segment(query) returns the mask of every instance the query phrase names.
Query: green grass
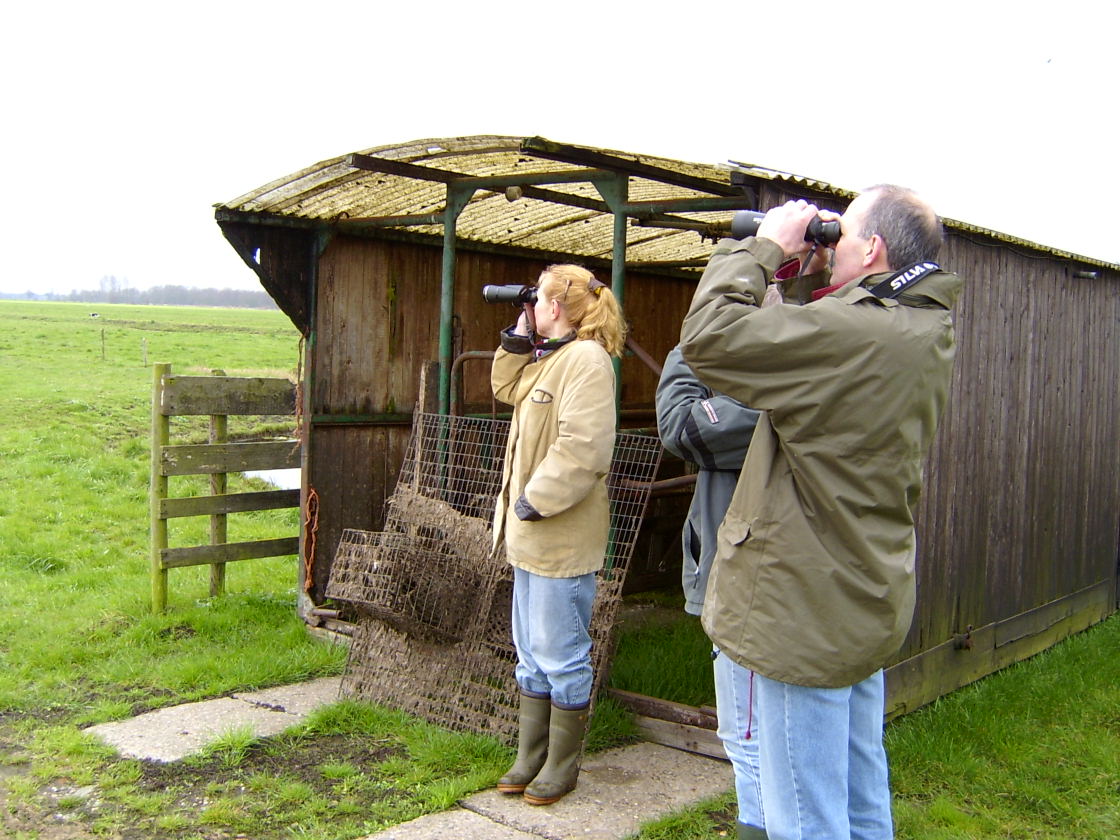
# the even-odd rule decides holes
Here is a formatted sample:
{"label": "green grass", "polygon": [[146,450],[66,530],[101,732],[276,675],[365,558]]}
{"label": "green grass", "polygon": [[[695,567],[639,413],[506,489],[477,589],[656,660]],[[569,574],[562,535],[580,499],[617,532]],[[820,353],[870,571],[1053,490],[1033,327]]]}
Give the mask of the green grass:
{"label": "green grass", "polygon": [[[293,609],[297,567],[291,557],[231,564],[227,573],[228,598],[209,599],[208,569],[174,569],[169,574],[170,608],[165,615],[151,616],[148,574],[148,492],[151,371],[142,360],[165,361],[184,374],[222,369],[231,375],[289,375],[298,364],[299,335],[280,312],[0,301],[4,329],[0,342],[0,411],[5,419],[0,458],[0,593],[8,607],[0,616],[0,711],[71,719],[76,723],[95,723],[161,705],[339,671],[344,653],[309,639]],[[298,533],[298,511],[288,510],[230,516],[230,540],[261,538]],[[205,541],[204,518],[172,523],[172,546]],[[197,423],[172,424],[178,441],[198,438]],[[175,495],[201,492],[202,480],[176,480]],[[231,489],[249,482],[238,478]]]}
{"label": "green grass", "polygon": [[957,692],[890,724],[887,736],[900,836],[943,838],[969,837],[1082,838],[1089,840],[1120,837],[1120,656],[1120,615],[1066,641],[1047,652]]}
{"label": "green grass", "polygon": [[715,698],[711,655],[712,644],[703,631],[698,617],[688,615],[683,610],[683,596],[667,601],[652,594],[643,593],[626,599],[629,606],[624,619],[610,676],[610,684],[614,687],[693,706],[715,706]]}

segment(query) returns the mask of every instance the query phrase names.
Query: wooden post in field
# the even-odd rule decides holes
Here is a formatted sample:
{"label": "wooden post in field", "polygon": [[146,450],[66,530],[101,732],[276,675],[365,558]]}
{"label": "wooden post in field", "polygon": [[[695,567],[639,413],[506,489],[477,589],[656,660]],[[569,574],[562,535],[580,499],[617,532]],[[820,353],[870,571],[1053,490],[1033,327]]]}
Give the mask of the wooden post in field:
{"label": "wooden post in field", "polygon": [[[228,526],[226,513],[210,515],[210,545],[222,545],[227,542]],[[210,415],[209,440],[210,444],[223,444],[227,442],[228,419],[227,415]],[[210,567],[210,596],[215,597],[225,593],[226,563],[212,563]],[[227,494],[228,476],[223,472],[210,474],[210,493],[215,496]],[[213,376],[225,376],[224,371],[214,369]]]}
{"label": "wooden post in field", "polygon": [[166,521],[161,514],[162,501],[167,498],[168,480],[161,470],[161,455],[163,447],[169,442],[169,419],[162,411],[164,377],[170,374],[171,367],[168,363],[153,364],[151,439],[150,516],[151,520],[150,573],[153,612],[162,612],[166,608],[167,594],[167,570],[162,563],[162,550],[168,547],[168,530]]}

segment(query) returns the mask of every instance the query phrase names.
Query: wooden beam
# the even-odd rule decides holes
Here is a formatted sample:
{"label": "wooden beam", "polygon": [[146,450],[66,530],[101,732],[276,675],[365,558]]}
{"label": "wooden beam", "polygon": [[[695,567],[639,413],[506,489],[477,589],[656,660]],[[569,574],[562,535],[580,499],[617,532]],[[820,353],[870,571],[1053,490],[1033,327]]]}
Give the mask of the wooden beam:
{"label": "wooden beam", "polygon": [[693,176],[588,149],[553,142],[541,137],[532,137],[522,140],[521,150],[536,157],[617,172],[721,196],[743,196],[743,191],[729,182],[723,183]]}
{"label": "wooden beam", "polygon": [[644,739],[655,743],[719,759],[728,760],[721,740],[713,730],[636,714],[634,721],[639,732]]}
{"label": "wooden beam", "polygon": [[164,569],[232,562],[249,559],[293,555],[299,554],[299,537],[284,538],[215,545],[204,545],[181,548],[170,548],[161,550],[161,564]]}
{"label": "wooden beam", "polygon": [[298,507],[300,502],[300,491],[294,489],[204,496],[173,498],[163,499],[160,508],[160,516],[165,519],[191,516],[212,515]]}
{"label": "wooden beam", "polygon": [[271,378],[246,378],[203,376],[170,376],[165,379],[160,410],[165,415],[295,415],[295,385],[286,380]]}
{"label": "wooden beam", "polygon": [[886,715],[888,719],[910,712],[952,691],[1044,650],[1057,642],[1106,618],[1114,611],[1113,579],[1105,579],[1091,586],[1010,618],[978,628],[972,628],[954,638],[894,665],[886,670]]}
{"label": "wooden beam", "polygon": [[298,468],[301,464],[299,442],[292,440],[271,441],[212,445],[208,444],[164,446],[160,454],[160,471],[163,476],[242,472],[252,470]]}
{"label": "wooden beam", "polygon": [[629,710],[637,714],[706,729],[715,730],[718,724],[715,715],[699,708],[623,690],[610,688],[608,694]]}
{"label": "wooden beam", "polygon": [[157,363],[152,366],[153,381],[151,419],[149,507],[150,531],[149,562],[152,608],[153,612],[160,613],[166,609],[168,580],[166,571],[161,564],[161,553],[168,546],[168,527],[166,521],[160,514],[161,506],[168,494],[168,480],[161,468],[160,454],[169,441],[170,419],[160,411],[165,378],[170,375],[171,365],[164,363]]}

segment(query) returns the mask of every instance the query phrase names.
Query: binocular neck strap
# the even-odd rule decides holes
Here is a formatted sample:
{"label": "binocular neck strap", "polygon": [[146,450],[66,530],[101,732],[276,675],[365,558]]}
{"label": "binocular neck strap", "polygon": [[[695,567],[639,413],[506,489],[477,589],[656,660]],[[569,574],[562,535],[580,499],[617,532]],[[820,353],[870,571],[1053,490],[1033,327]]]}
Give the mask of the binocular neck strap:
{"label": "binocular neck strap", "polygon": [[870,289],[871,293],[880,298],[896,298],[906,290],[932,272],[940,270],[940,266],[933,262],[917,262],[900,270]]}

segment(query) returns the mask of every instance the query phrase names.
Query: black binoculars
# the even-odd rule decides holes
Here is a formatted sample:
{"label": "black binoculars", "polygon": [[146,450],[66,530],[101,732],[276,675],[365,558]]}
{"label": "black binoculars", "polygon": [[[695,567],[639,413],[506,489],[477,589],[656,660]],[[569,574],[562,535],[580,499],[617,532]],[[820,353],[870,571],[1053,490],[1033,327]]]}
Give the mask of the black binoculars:
{"label": "black binoculars", "polygon": [[[805,242],[813,242],[821,246],[828,246],[835,245],[841,237],[840,223],[836,221],[825,221],[818,217],[814,217],[807,226],[804,238]],[[759,226],[765,214],[757,211],[743,210],[735,213],[732,220],[730,237],[737,239],[742,239],[756,234]]]}
{"label": "black binoculars", "polygon": [[509,303],[518,306],[525,304],[535,304],[537,299],[537,287],[529,285],[508,284],[510,285],[484,285],[482,292],[484,301],[488,303]]}

